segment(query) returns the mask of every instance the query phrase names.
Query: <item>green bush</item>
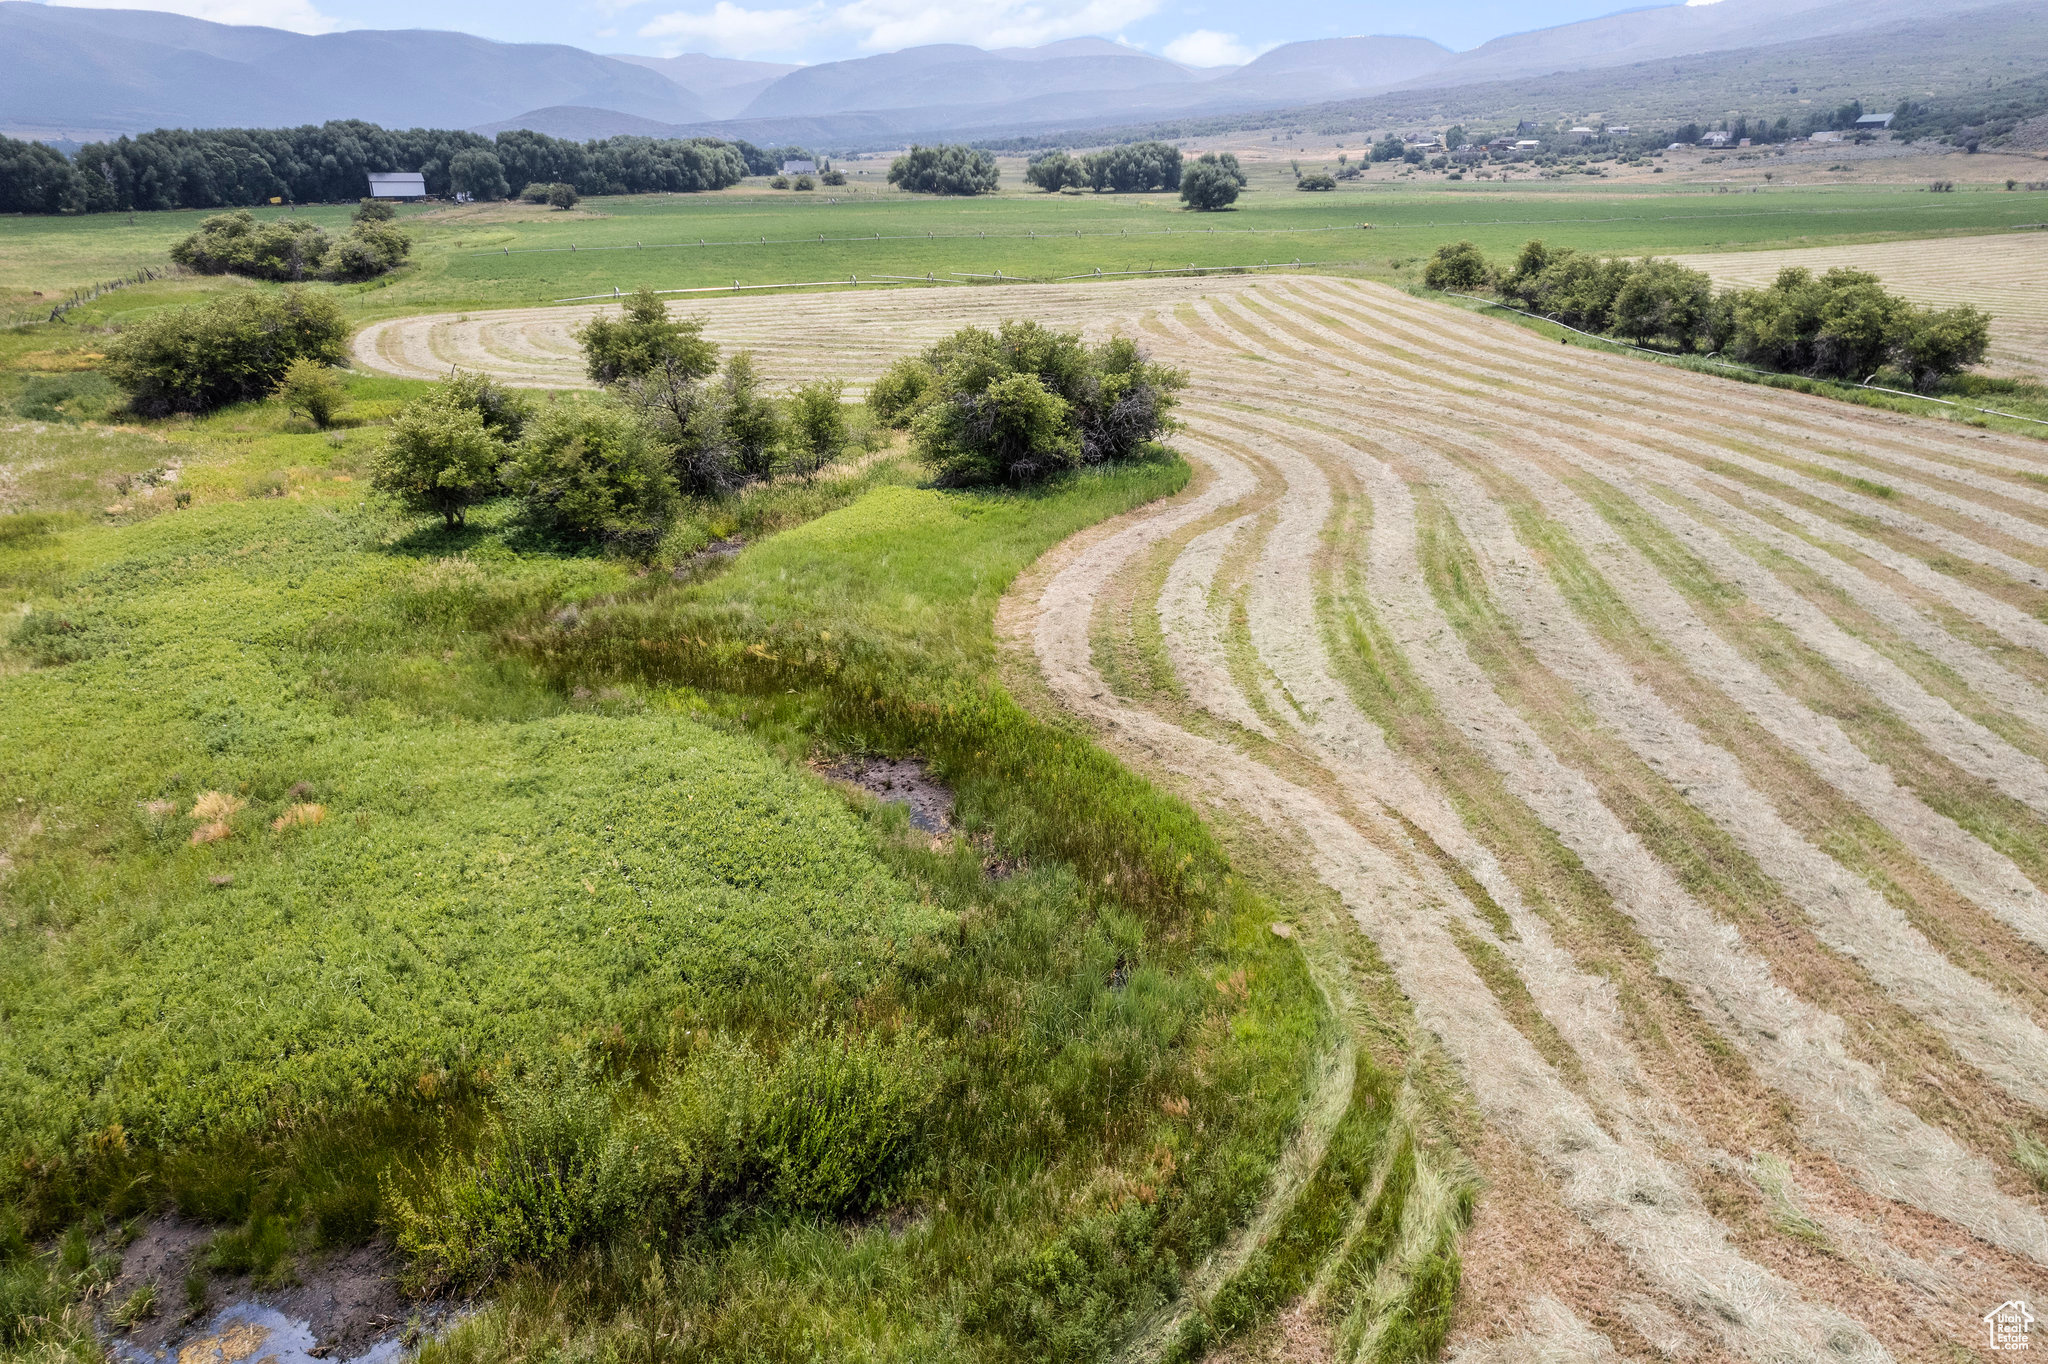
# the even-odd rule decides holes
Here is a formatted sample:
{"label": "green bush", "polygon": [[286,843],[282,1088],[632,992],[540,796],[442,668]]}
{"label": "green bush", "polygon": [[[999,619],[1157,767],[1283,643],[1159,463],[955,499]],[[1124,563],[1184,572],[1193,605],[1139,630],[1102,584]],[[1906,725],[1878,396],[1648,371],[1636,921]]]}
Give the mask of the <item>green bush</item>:
{"label": "green bush", "polygon": [[828,169],[821,174],[819,178],[821,184],[830,187],[844,187],[847,183],[847,178],[844,172],[834,169]]}
{"label": "green bush", "polygon": [[301,281],[317,275],[331,245],[325,233],[313,222],[289,216],[260,224],[249,210],[237,210],[203,219],[200,228],[172,246],[169,253],[174,262],[202,274],[232,274],[273,281]]}
{"label": "green bush", "polygon": [[1301,191],[1330,191],[1338,187],[1334,177],[1326,173],[1313,173],[1302,177],[1297,181],[1296,188]]}
{"label": "green bush", "polygon": [[509,442],[518,439],[532,411],[532,405],[524,395],[485,375],[454,371],[441,387],[451,400],[476,412],[487,430],[498,439]]}
{"label": "green bush", "polygon": [[678,491],[663,451],[646,426],[630,409],[612,402],[558,402],[543,409],[528,424],[502,474],[507,489],[519,499],[526,519],[536,528],[569,541],[595,544],[635,556],[651,552],[675,513]]}
{"label": "green bush", "polygon": [[1086,170],[1083,164],[1064,150],[1054,150],[1035,157],[1028,163],[1024,176],[1026,182],[1050,193],[1056,193],[1063,189],[1084,187],[1087,182]]}
{"label": "green bush", "polygon": [[1213,154],[1208,154],[1183,170],[1180,182],[1180,197],[1189,209],[1197,211],[1217,211],[1233,205],[1242,187],[1242,179],[1234,170],[1234,156],[1230,166],[1226,166]]}
{"label": "green bush", "polygon": [[1465,292],[1486,286],[1490,277],[1490,268],[1482,251],[1469,240],[1439,247],[1425,268],[1423,278],[1426,287],[1448,291]]}
{"label": "green bush", "polygon": [[387,223],[365,222],[359,224],[334,242],[326,257],[323,272],[324,276],[335,281],[352,282],[370,279],[386,273],[403,263],[410,253],[411,239],[406,233]]}
{"label": "green bush", "polygon": [[607,387],[659,371],[674,378],[693,380],[709,375],[717,364],[717,347],[702,337],[702,320],[675,321],[669,317],[666,306],[650,287],[643,285],[625,300],[620,317],[597,316],[578,333],[590,379]]}
{"label": "green bush", "polygon": [[1944,310],[1917,309],[1910,326],[1904,328],[1894,343],[1894,361],[1908,374],[1915,387],[1926,391],[1942,379],[1984,359],[1989,343],[1990,316],[1968,304]]}
{"label": "green bush", "polygon": [[525,186],[518,197],[529,203],[546,204],[561,209],[573,208],[581,199],[573,185],[561,182],[534,182]]}
{"label": "green bush", "polygon": [[389,223],[396,219],[396,207],[388,202],[372,198],[364,198],[350,216],[355,224],[378,223]]}
{"label": "green bush", "polygon": [[1706,274],[1669,260],[1645,259],[1630,271],[1611,304],[1611,325],[1616,335],[1638,343],[1658,343],[1680,350],[1691,349],[1711,327],[1714,316],[1714,294],[1711,280]]}
{"label": "green bush", "polygon": [[262,398],[272,392],[294,360],[305,358],[321,364],[338,364],[346,355],[348,326],[333,300],[294,288],[276,294],[248,292],[223,297],[205,305],[159,314],[129,328],[108,347],[106,373],[129,394],[134,410],[148,416],[205,411],[225,404]]}
{"label": "green bush", "polygon": [[[932,377],[911,421],[913,445],[944,486],[1025,485],[1081,465],[1126,458],[1169,427],[1168,413],[1186,379],[1176,371],[1149,363],[1134,342],[1119,337],[1093,349],[1083,346],[1078,333],[1055,332],[1031,322],[1005,322],[996,334],[970,327],[931,347],[919,361]],[[895,405],[916,380],[907,368],[893,376],[887,404]]]}
{"label": "green bush", "polygon": [[790,395],[784,434],[785,459],[791,471],[809,478],[838,458],[849,440],[843,401],[844,383],[835,380],[817,382],[801,386]]}
{"label": "green bush", "polygon": [[899,359],[891,363],[871,384],[867,397],[868,406],[878,420],[892,426],[904,426],[936,388],[938,374],[924,358],[912,356]]}
{"label": "green bush", "polygon": [[477,407],[465,401],[464,393],[450,385],[405,405],[393,419],[390,436],[374,459],[372,485],[412,512],[436,514],[450,530],[463,525],[469,507],[496,494],[499,467],[508,454],[505,442],[494,433]]}
{"label": "green bush", "polygon": [[330,366],[304,356],[292,360],[280,379],[273,395],[290,410],[302,413],[322,430],[330,425],[346,402],[345,391]]}
{"label": "green bush", "polygon": [[906,154],[893,160],[888,176],[888,182],[908,192],[941,195],[968,196],[995,192],[999,181],[999,171],[992,154],[962,144],[942,146],[913,145]]}

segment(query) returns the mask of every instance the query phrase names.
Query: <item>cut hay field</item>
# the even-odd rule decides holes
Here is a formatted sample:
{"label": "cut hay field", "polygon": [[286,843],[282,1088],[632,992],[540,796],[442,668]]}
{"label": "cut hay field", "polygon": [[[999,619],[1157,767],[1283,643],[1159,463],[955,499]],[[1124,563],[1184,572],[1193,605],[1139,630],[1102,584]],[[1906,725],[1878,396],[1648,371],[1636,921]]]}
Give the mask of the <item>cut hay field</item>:
{"label": "cut hay field", "polygon": [[[1165,776],[1227,828],[1262,834],[1341,904],[1357,938],[1346,985],[1364,998],[1393,983],[1410,1013],[1398,1050],[1419,1071],[1441,1056],[1455,1079],[1448,1128],[1483,1176],[1451,1344],[1458,1360],[1965,1358],[1987,1308],[2048,1286],[2048,494],[2048,444],[1591,354],[1366,282],[1284,276],[867,296],[706,303],[710,335],[759,345],[793,370],[833,355],[854,375],[953,326],[1024,312],[1054,323],[1132,332],[1194,376],[1178,444],[1200,472],[1188,494],[1085,532],[1044,559],[1008,597],[1003,625],[1018,664],[1129,759]],[[1359,1340],[1312,1311],[1287,1325],[1344,1354]]]}
{"label": "cut hay field", "polygon": [[1984,237],[1951,237],[1933,240],[1880,242],[1833,246],[1678,255],[1680,262],[1709,274],[1718,284],[1754,287],[1768,284],[1782,268],[1800,267],[1818,274],[1837,267],[1875,272],[1890,288],[1917,302],[1935,306],[1974,304],[1994,317],[1988,372],[2048,377],[2048,232],[2026,232]]}

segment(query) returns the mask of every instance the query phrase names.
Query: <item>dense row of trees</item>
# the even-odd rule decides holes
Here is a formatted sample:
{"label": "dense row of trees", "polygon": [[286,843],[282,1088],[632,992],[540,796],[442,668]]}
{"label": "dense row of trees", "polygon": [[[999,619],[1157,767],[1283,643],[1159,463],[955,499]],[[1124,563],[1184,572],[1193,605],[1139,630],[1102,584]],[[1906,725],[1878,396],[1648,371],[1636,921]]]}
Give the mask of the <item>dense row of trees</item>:
{"label": "dense row of trees", "polygon": [[1098,192],[1137,192],[1179,189],[1183,170],[1181,150],[1169,143],[1154,141],[1116,146],[1077,157],[1063,150],[1051,151],[1033,159],[1027,168],[1026,181],[1050,193],[1068,188],[1089,189]]}
{"label": "dense row of trees", "polygon": [[958,144],[941,146],[913,145],[905,155],[892,161],[887,182],[908,192],[929,194],[969,196],[993,192],[999,183],[999,171],[993,157],[988,152]]}
{"label": "dense row of trees", "polygon": [[1715,289],[1707,275],[1669,260],[1604,258],[1530,241],[1509,267],[1498,267],[1469,241],[1440,247],[1424,271],[1428,287],[1461,292],[1490,288],[1515,304],[1578,329],[1683,352],[1720,353],[1763,368],[1829,379],[1861,380],[1889,365],[1922,390],[1983,359],[1989,342],[1989,316],[1969,305],[1939,310],[1917,306],[1885,290],[1877,275],[1837,268],[1817,277],[1805,269],[1785,269],[1769,287]]}
{"label": "dense row of trees", "polygon": [[764,150],[742,141],[618,137],[580,143],[526,131],[508,131],[491,138],[464,131],[421,129],[395,131],[354,120],[288,129],[163,130],[84,146],[71,161],[47,146],[0,137],[0,212],[55,213],[250,206],[278,197],[288,202],[336,202],[359,197],[369,171],[421,172],[431,195],[462,193],[497,200],[530,183],[565,183],[582,195],[693,191],[726,188],[750,174],[771,174],[794,148]]}
{"label": "dense row of trees", "polygon": [[1169,413],[1186,378],[1179,372],[1150,362],[1133,341],[1118,337],[1090,348],[1075,333],[1053,331],[1033,322],[1004,322],[997,333],[970,327],[890,367],[871,389],[869,405],[883,421],[910,429],[913,446],[944,486],[1027,485],[1083,466],[1130,458],[1170,427]]}

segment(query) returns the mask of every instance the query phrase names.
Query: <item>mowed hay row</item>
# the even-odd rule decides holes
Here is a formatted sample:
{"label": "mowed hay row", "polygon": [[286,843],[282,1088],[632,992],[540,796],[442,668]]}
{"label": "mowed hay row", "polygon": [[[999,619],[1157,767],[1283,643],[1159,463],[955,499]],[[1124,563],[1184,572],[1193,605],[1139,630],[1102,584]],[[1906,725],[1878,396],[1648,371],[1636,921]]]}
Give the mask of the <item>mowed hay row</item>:
{"label": "mowed hay row", "polygon": [[[698,296],[668,301],[671,317],[703,320],[706,335],[727,351],[752,350],[763,378],[775,386],[805,382],[823,375],[844,379],[856,394],[891,361],[969,325],[993,326],[999,319],[1025,316],[1094,334],[1106,330],[1119,318],[1216,288],[1249,287],[1248,280],[1171,279],[1102,285],[986,287],[942,286],[780,296]],[[357,362],[371,369],[411,378],[439,379],[453,368],[492,374],[518,386],[590,387],[574,334],[593,317],[619,310],[614,303],[397,318],[372,324],[353,343]]]}
{"label": "mowed hay row", "polygon": [[1819,274],[1834,268],[1852,268],[1876,273],[1888,286],[1915,302],[1934,306],[1975,305],[1993,316],[1990,369],[2048,379],[2048,232],[2028,231],[1990,236],[1961,237],[1837,246],[1680,255],[1673,259],[1708,274],[1717,284],[1755,287],[1769,284],[1783,268],[1802,267]]}
{"label": "mowed hay row", "polygon": [[[1970,1344],[1986,1306],[2048,1284],[2048,1223],[2015,1139],[2043,1134],[2044,979],[2039,732],[2048,700],[2026,659],[2041,657],[2028,473],[2048,469],[2040,444],[1602,357],[1362,283],[1289,279],[1152,301],[1136,332],[1194,377],[1182,450],[1214,473],[1201,500],[1148,514],[1043,571],[1010,619],[1066,702],[1202,798],[1238,805],[1291,833],[1374,942],[1514,1158],[1474,1152],[1498,1186],[1482,1198],[1456,1346],[1479,1358],[1603,1342],[1625,1358],[1937,1357]],[[1172,686],[1119,697],[1096,671],[1095,602],[1115,598],[1124,572],[1143,573]],[[1528,1208],[1529,1171],[1592,1241],[1575,1245],[1489,1207]],[[1171,541],[1179,557],[1158,572],[1147,546]]]}
{"label": "mowed hay row", "polygon": [[[1122,330],[1191,375],[1178,445],[1204,475],[1186,496],[1097,529],[1046,558],[1005,605],[1005,626],[1064,704],[1196,800],[1265,822],[1339,898],[1465,1086],[1480,1129],[1462,1142],[1484,1177],[1450,1349],[1471,1358],[1960,1358],[1998,1301],[2048,1295],[2048,1225],[2026,1152],[2048,1135],[2048,598],[2048,444],[1558,347],[1515,327],[1351,280],[1219,278],[688,301],[721,345],[754,349],[776,382],[830,375],[855,380],[961,326],[1027,317],[1099,336]],[[431,378],[455,364],[548,385],[581,377],[569,330],[595,310],[546,309],[380,325],[358,342],[366,363]],[[1334,1288],[1317,1301],[1339,1343],[1373,1341]]]}

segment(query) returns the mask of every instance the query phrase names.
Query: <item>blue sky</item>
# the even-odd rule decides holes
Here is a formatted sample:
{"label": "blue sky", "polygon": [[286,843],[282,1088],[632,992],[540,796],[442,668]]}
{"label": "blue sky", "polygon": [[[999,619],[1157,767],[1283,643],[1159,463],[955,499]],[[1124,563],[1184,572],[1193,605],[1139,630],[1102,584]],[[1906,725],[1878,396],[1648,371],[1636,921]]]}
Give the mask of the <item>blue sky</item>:
{"label": "blue sky", "polygon": [[1241,61],[1282,41],[1370,33],[1420,35],[1462,50],[1493,37],[1636,7],[1623,0],[1470,0],[1438,4],[1332,0],[489,0],[142,0],[83,0],[102,7],[167,9],[223,22],[267,24],[310,32],[350,28],[445,28],[506,41],[552,41],[598,50],[666,55],[689,51],[790,62],[829,60],[933,42],[964,42],[983,46],[1028,45],[1087,34],[1114,37],[1198,66]]}

